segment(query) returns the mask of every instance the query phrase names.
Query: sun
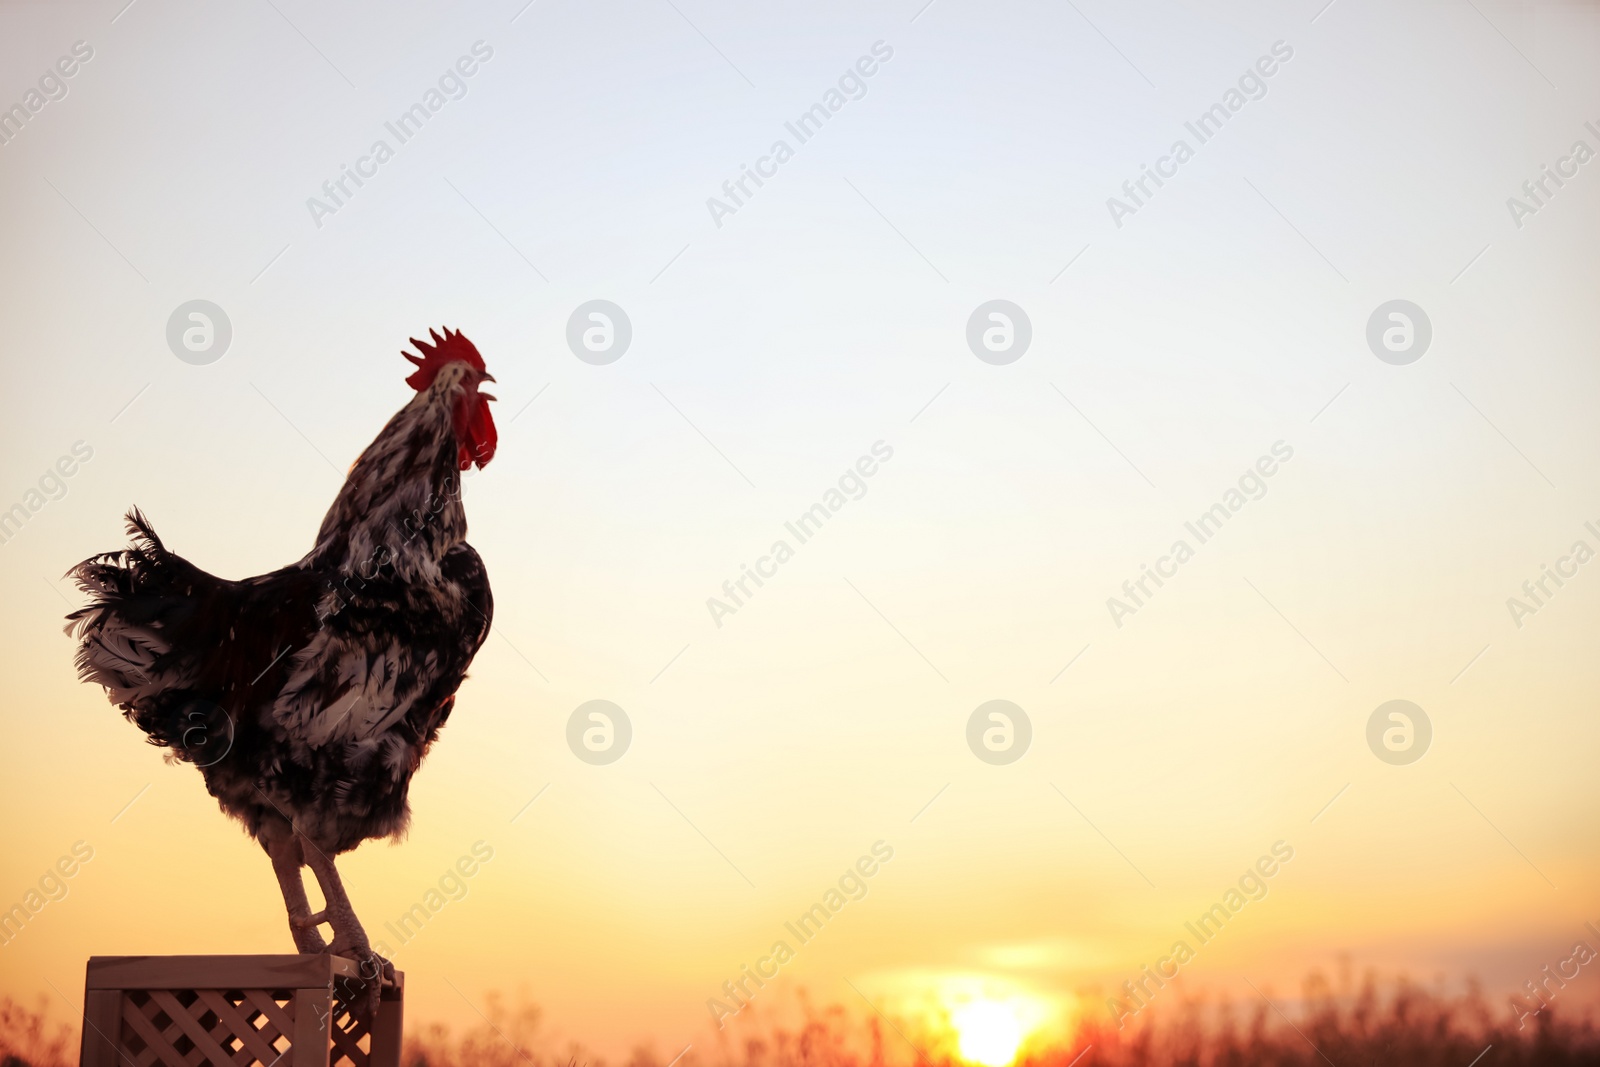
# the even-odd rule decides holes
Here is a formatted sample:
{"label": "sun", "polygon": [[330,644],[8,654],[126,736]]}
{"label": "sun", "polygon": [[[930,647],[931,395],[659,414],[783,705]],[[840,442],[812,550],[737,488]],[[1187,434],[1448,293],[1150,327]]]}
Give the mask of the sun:
{"label": "sun", "polygon": [[959,1053],[963,1060],[986,1067],[1007,1067],[1014,1059],[1024,1036],[1022,1023],[1009,1005],[998,1001],[979,1000],[957,1008],[951,1015],[951,1022],[957,1034]]}

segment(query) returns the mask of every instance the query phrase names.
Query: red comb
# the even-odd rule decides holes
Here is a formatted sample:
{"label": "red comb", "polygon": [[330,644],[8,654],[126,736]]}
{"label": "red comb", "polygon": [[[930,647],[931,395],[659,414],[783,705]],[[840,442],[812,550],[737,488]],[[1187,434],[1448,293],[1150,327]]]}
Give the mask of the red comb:
{"label": "red comb", "polygon": [[414,338],[408,339],[422,353],[421,357],[402,349],[402,355],[417,366],[417,370],[407,377],[406,382],[419,392],[428,388],[442,368],[450,362],[461,361],[481,372],[486,370],[483,359],[473,344],[458,331],[445,330],[442,337],[438,331],[430,329],[431,345]]}

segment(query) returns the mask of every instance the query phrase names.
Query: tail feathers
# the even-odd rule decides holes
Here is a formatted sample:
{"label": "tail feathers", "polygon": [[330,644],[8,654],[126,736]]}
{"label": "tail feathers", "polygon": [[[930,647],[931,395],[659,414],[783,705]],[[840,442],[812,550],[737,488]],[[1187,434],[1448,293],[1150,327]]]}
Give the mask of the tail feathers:
{"label": "tail feathers", "polygon": [[[152,526],[139,509],[133,508],[126,515],[126,530],[133,543],[129,549],[95,555],[70,569],[66,575],[75,579],[81,590],[98,598],[125,598],[133,595],[167,569],[167,561],[175,559],[165,548]],[[95,605],[71,613],[68,619],[76,619],[92,611]]]}
{"label": "tail feathers", "polygon": [[68,614],[66,632],[80,639],[75,660],[80,680],[104,685],[112,702],[123,707],[172,687],[176,679],[163,677],[161,660],[173,649],[163,630],[175,610],[180,614],[192,590],[195,568],[167,551],[144,515],[135,508],[127,515],[127,531],[134,544],[128,549],[94,556],[67,572],[91,599],[89,604]]}
{"label": "tail feathers", "polygon": [[86,620],[75,661],[80,680],[99,684],[105,687],[112,702],[118,705],[132,704],[165,688],[156,669],[159,657],[170,651],[170,647],[155,631],[124,626],[120,619],[111,616],[95,620]]}
{"label": "tail feathers", "polygon": [[125,516],[125,531],[134,543],[130,551],[154,556],[162,556],[167,554],[166,550],[151,524],[138,507],[132,507]]}

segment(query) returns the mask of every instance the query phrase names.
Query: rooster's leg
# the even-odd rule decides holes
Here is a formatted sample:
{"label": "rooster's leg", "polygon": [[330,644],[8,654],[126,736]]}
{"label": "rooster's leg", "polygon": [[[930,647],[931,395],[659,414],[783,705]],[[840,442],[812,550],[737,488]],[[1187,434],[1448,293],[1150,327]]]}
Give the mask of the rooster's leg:
{"label": "rooster's leg", "polygon": [[334,940],[328,951],[332,954],[350,959],[358,965],[365,987],[365,1002],[363,1006],[369,1019],[375,1017],[382,986],[395,984],[394,966],[374,951],[346,893],[332,857],[309,840],[304,840],[304,857],[321,885],[326,903],[325,914],[334,931]]}
{"label": "rooster's leg", "polygon": [[267,849],[286,904],[291,931],[297,950],[304,954],[320,954],[328,949],[317,928],[318,924],[325,919],[325,913],[312,914],[301,874],[303,860],[299,839],[291,832],[269,839]]}

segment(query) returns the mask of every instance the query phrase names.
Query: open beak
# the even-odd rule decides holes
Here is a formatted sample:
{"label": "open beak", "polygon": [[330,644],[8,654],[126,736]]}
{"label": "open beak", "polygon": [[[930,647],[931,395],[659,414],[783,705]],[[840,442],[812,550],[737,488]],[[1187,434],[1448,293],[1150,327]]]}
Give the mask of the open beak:
{"label": "open beak", "polygon": [[[497,380],[490,374],[485,372],[480,379],[480,385],[484,382],[494,383]],[[478,395],[481,399],[492,401],[496,401],[497,397],[480,391]]]}

